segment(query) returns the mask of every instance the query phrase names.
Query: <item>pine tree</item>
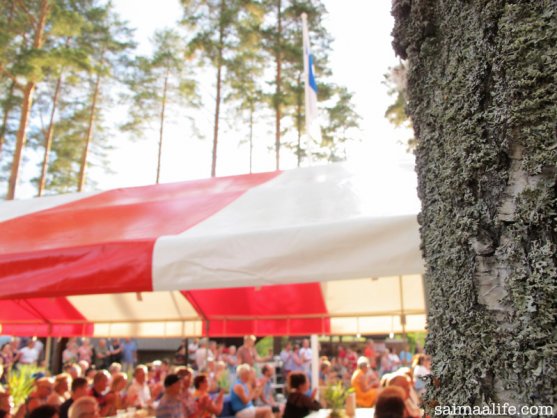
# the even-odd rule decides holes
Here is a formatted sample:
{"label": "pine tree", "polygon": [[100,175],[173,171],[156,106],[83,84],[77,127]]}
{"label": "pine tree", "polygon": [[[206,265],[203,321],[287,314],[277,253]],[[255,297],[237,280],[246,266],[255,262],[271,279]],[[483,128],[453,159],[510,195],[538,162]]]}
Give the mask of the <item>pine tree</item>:
{"label": "pine tree", "polygon": [[197,86],[192,76],[193,72],[191,66],[186,60],[185,53],[186,49],[185,42],[178,32],[170,29],[155,32],[154,41],[154,51],[151,57],[138,57],[136,63],[136,71],[129,80],[129,88],[132,93],[132,106],[130,114],[131,117],[124,126],[125,130],[132,131],[137,135],[143,135],[145,125],[157,118],[159,119],[159,140],[156,179],[157,185],[160,180],[164,133],[164,128],[167,117],[167,106],[180,105],[198,107],[198,99]]}

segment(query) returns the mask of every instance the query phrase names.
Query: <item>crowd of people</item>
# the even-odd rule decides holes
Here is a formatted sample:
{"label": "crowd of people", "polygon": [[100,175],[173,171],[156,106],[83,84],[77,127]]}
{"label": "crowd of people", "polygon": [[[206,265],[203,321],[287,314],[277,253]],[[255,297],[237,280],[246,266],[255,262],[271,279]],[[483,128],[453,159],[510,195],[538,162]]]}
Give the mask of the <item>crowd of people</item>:
{"label": "crowd of people", "polygon": [[[424,377],[429,374],[429,359],[424,354],[412,355],[405,346],[397,355],[386,348],[378,352],[372,339],[363,346],[337,347],[336,355],[319,357],[319,382],[311,383],[312,350],[307,339],[300,341],[288,341],[277,357],[270,352],[263,357],[255,349],[255,336],[246,336],[241,347],[227,346],[206,339],[190,340],[187,348],[184,343],[178,350],[174,364],[167,360],[138,365],[137,343],[130,339],[98,340],[94,346],[88,339],[69,339],[63,354],[63,372],[55,376],[39,373],[35,376],[34,387],[24,403],[14,408],[7,383],[8,374],[20,365],[35,364],[40,361],[41,353],[36,340],[30,338],[22,347],[16,338],[3,345],[0,351],[0,417],[33,418],[83,418],[83,407],[93,416],[154,416],[162,418],[211,418],[215,416],[235,416],[239,418],[302,418],[312,410],[327,406],[323,388],[336,384],[353,389],[357,407],[375,407],[377,418],[399,415],[381,415],[382,410],[392,412],[402,405],[400,418],[421,417],[420,398],[425,388]],[[283,385],[277,383],[277,370],[286,384],[281,395],[274,392]]]}

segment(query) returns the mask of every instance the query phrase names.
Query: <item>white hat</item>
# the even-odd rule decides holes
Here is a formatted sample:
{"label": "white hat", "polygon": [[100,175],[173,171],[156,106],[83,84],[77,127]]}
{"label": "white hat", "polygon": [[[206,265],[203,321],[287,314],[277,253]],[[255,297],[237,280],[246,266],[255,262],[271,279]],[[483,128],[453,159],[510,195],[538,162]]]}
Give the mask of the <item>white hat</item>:
{"label": "white hat", "polygon": [[357,366],[359,367],[365,364],[365,365],[369,366],[369,361],[366,357],[362,356],[360,356],[357,361]]}

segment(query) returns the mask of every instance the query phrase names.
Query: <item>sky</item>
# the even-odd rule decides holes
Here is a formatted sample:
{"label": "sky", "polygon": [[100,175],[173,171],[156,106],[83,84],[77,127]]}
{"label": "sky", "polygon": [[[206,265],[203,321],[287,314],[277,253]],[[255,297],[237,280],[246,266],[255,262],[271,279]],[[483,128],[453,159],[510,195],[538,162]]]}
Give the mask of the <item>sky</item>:
{"label": "sky", "polygon": [[[361,116],[361,141],[350,145],[348,152],[348,163],[379,166],[402,165],[412,171],[414,162],[413,156],[406,152],[404,141],[413,135],[408,129],[394,127],[384,116],[385,110],[394,99],[387,94],[388,88],[383,83],[385,72],[398,63],[391,46],[391,32],[394,21],[390,14],[391,0],[323,0],[328,13],[323,24],[334,38],[330,59],[332,74],[331,81],[346,87],[354,94],[353,99],[357,113]],[[206,96],[204,106],[195,116],[198,127],[205,135],[205,139],[196,138],[177,115],[170,115],[170,122],[165,125],[165,140],[162,159],[161,182],[171,182],[210,177],[214,103],[210,98],[213,88],[208,85],[202,89]],[[97,189],[104,190],[113,188],[154,184],[156,175],[156,158],[158,146],[158,130],[154,129],[142,139],[131,141],[123,135],[110,142],[114,148],[110,153],[110,173],[98,167],[89,168],[88,175],[94,180]],[[113,4],[118,12],[136,31],[135,36],[140,54],[148,54],[151,47],[150,41],[155,30],[173,26],[181,16],[181,9],[178,0],[115,0]],[[243,174],[249,171],[249,152],[247,143],[241,144],[237,132],[233,133],[232,127],[238,122],[229,115],[222,113],[218,157],[217,176]],[[274,152],[271,148],[274,142],[274,131],[270,128],[261,128],[256,133],[253,172],[273,171],[275,167]],[[17,192],[19,198],[30,197],[36,194],[34,186],[23,178]],[[284,152],[281,156],[281,169],[295,168],[296,164],[295,157]]]}

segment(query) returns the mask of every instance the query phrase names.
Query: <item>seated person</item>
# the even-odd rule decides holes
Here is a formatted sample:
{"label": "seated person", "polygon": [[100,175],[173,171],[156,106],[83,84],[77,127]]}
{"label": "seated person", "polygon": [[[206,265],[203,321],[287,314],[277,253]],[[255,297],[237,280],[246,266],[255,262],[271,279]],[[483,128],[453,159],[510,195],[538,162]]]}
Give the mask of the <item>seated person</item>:
{"label": "seated person", "polygon": [[378,377],[374,371],[369,368],[369,362],[367,358],[362,356],[357,360],[357,368],[353,374],[351,380],[351,385],[355,392],[356,398],[356,406],[367,408],[373,407],[377,398],[379,383]]}
{"label": "seated person", "polygon": [[198,404],[202,399],[206,399],[206,403],[203,407],[199,414],[199,418],[210,418],[221,413],[223,408],[223,397],[225,391],[221,390],[214,401],[209,397],[209,382],[206,374],[200,374],[194,378],[194,383],[195,391],[193,395],[194,398]]}
{"label": "seated person", "polygon": [[395,375],[388,383],[388,387],[384,391],[394,386],[403,389],[403,398],[405,406],[405,418],[410,418],[415,417],[417,418],[422,416],[422,412],[416,404],[411,400],[410,393],[412,386],[411,382],[408,376],[404,375]]}
{"label": "seated person", "polygon": [[262,376],[259,381],[259,385],[262,389],[261,393],[259,397],[256,401],[256,405],[265,406],[270,406],[273,412],[276,413],[280,411],[280,409],[274,397],[273,378],[275,371],[273,366],[266,364],[261,369]]}
{"label": "seated person", "polygon": [[290,392],[288,396],[284,411],[283,418],[304,418],[312,411],[319,410],[321,406],[319,402],[314,399],[318,390],[314,389],[311,393],[311,396],[306,395],[310,387],[308,379],[304,372],[296,372],[298,371],[290,373],[289,378],[289,385],[288,385]]}
{"label": "seated person", "polygon": [[263,406],[255,407],[253,401],[259,397],[262,389],[256,385],[253,378],[252,369],[249,364],[241,364],[237,369],[237,379],[233,385],[230,394],[231,405],[236,417],[241,418],[272,418],[272,409],[268,406]]}
{"label": "seated person", "polygon": [[392,385],[391,387],[385,388],[379,395],[376,402],[374,418],[404,418],[405,414],[404,391],[400,388]]}

